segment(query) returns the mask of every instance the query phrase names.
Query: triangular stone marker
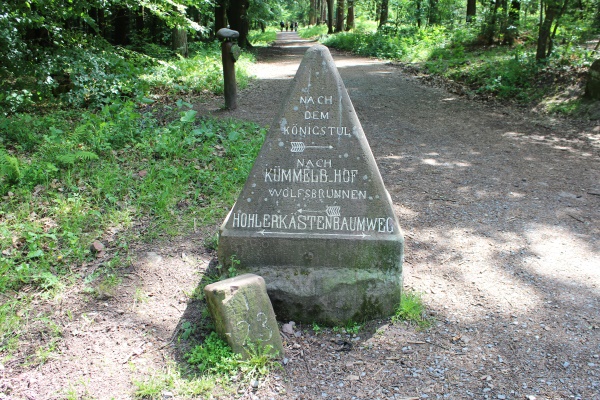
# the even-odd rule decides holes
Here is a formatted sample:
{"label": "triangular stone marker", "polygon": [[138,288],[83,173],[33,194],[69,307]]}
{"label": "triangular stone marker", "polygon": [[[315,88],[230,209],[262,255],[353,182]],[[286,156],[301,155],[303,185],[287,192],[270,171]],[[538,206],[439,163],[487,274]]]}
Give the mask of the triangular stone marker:
{"label": "triangular stone marker", "polygon": [[221,227],[218,252],[220,261],[228,267],[233,259],[240,260],[240,270],[257,274],[264,278],[278,319],[336,324],[392,315],[400,300],[402,280],[403,238],[389,195],[386,190],[364,133],[341,78],[327,47],[317,44],[307,51],[298,70],[279,116],[267,136],[241,194]]}

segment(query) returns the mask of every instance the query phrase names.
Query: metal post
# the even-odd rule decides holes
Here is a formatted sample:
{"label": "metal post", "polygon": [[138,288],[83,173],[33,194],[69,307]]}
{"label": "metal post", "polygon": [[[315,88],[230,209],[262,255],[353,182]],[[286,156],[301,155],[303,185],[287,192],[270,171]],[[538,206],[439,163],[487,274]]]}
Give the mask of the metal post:
{"label": "metal post", "polygon": [[217,33],[217,37],[223,40],[221,45],[224,82],[224,87],[225,107],[230,110],[233,110],[237,108],[237,90],[235,74],[235,62],[239,56],[239,46],[232,41],[239,37],[239,32],[225,28],[221,28]]}

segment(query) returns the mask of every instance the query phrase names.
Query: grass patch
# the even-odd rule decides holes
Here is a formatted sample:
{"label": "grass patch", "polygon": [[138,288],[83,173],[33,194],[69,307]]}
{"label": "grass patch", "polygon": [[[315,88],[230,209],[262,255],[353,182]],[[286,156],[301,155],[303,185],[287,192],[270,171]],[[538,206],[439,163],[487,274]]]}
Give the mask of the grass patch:
{"label": "grass patch", "polygon": [[211,375],[221,377],[233,376],[237,372],[239,365],[241,359],[239,355],[233,353],[230,347],[213,331],[206,339],[203,344],[196,346],[186,355],[186,359],[200,374]]}
{"label": "grass patch", "polygon": [[163,392],[170,391],[176,396],[201,396],[218,392],[235,390],[232,386],[247,387],[251,380],[264,378],[271,370],[281,367],[267,348],[264,352],[253,346],[248,347],[250,356],[246,359],[242,359],[240,355],[233,353],[231,349],[226,342],[219,338],[216,332],[211,332],[203,343],[192,348],[185,356],[189,368],[184,371],[169,364],[165,371],[153,374],[142,380],[133,380],[135,388],[135,398],[154,399],[162,398]]}
{"label": "grass patch", "polygon": [[147,102],[117,102],[96,112],[58,112],[51,116],[32,114],[17,114],[0,118],[0,156],[9,157],[18,169],[17,176],[0,174],[0,293],[8,297],[0,309],[0,335],[2,339],[2,353],[15,351],[19,333],[15,326],[20,319],[17,314],[21,308],[14,292],[26,286],[51,298],[65,286],[78,279],[78,266],[96,259],[89,247],[94,240],[110,239],[104,266],[87,279],[89,293],[100,298],[110,297],[120,283],[118,268],[130,264],[128,256],[129,243],[140,238],[147,240],[191,230],[195,226],[213,223],[225,215],[245,181],[266,133],[265,129],[251,123],[197,117],[190,103],[181,100],[169,105]]}
{"label": "grass patch", "polygon": [[432,324],[432,317],[427,316],[425,307],[421,295],[415,292],[407,291],[403,291],[401,297],[401,302],[397,309],[395,314],[392,318],[392,322],[395,323],[403,321],[415,325],[420,329],[428,329]]}
{"label": "grass patch", "polygon": [[277,33],[276,35],[277,29],[274,27],[267,27],[264,32],[258,30],[254,30],[250,31],[249,36],[249,40],[252,45],[256,47],[263,47],[267,46],[276,41]]}
{"label": "grass patch", "polygon": [[185,397],[187,398],[206,395],[210,393],[214,390],[216,382],[210,378],[204,377],[189,377],[182,373],[180,369],[173,365],[173,363],[169,363],[164,371],[158,371],[148,376],[144,379],[133,379],[134,391],[134,398],[139,399],[163,399],[163,393],[167,391],[172,392],[173,395]]}
{"label": "grass patch", "polygon": [[324,36],[327,34],[328,29],[327,25],[322,24],[320,25],[315,25],[311,27],[301,28],[298,29],[298,34],[301,38],[308,39]]}
{"label": "grass patch", "polygon": [[[30,148],[17,134],[3,143],[18,163],[21,176],[18,180],[0,179],[0,194],[4,199],[0,208],[0,244],[3,256],[0,260],[0,293],[30,283],[46,291],[61,283],[55,278],[69,273],[72,266],[91,257],[89,244],[109,232],[127,232],[135,221],[148,221],[154,228],[150,236],[159,230],[174,234],[182,227],[189,228],[195,219],[201,223],[210,223],[223,216],[245,180],[264,137],[265,130],[253,124],[230,120],[196,119],[196,113],[185,102],[175,107],[179,118],[167,124],[161,124],[151,111],[146,112],[129,101],[115,107],[107,106],[99,113],[86,113],[67,130],[51,126],[37,127],[42,133],[36,147]],[[17,125],[28,120],[26,115],[10,116],[10,124]],[[118,243],[112,254],[126,253],[127,241]]]}

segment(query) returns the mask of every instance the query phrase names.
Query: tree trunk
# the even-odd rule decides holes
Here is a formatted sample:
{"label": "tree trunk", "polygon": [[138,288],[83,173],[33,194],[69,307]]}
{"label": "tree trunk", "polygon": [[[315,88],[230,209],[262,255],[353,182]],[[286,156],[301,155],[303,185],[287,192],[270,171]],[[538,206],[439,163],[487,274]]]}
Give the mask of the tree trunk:
{"label": "tree trunk", "polygon": [[416,19],[418,28],[420,29],[422,25],[422,0],[417,0],[416,3]]}
{"label": "tree trunk", "polygon": [[437,25],[440,23],[439,8],[439,0],[429,0],[429,11],[428,24],[431,25]]}
{"label": "tree trunk", "polygon": [[553,50],[554,42],[555,37],[556,35],[560,20],[561,17],[565,14],[569,0],[564,0],[564,2],[560,10],[555,19],[553,31],[550,37],[546,54],[547,54],[546,58],[550,56]]}
{"label": "tree trunk", "polygon": [[342,32],[344,29],[344,20],[345,4],[345,0],[337,0],[336,24],[335,28],[335,32]]}
{"label": "tree trunk", "polygon": [[172,50],[184,57],[187,58],[188,54],[187,31],[182,28],[177,27],[172,29],[172,33],[171,37],[172,41]]}
{"label": "tree trunk", "polygon": [[514,43],[514,41],[518,34],[519,21],[521,4],[520,0],[511,0],[511,4],[510,8],[508,12],[508,17],[507,26],[505,30],[504,37],[504,44],[512,46]]}
{"label": "tree trunk", "polygon": [[552,25],[555,18],[559,11],[559,7],[556,5],[556,1],[550,0],[546,7],[545,14],[542,24],[540,25],[537,45],[536,54],[536,60],[541,61],[546,59],[548,55],[547,52],[549,44],[550,37]]}
{"label": "tree trunk", "polygon": [[223,0],[218,0],[215,2],[214,13],[215,18],[214,29],[214,36],[218,30],[227,26],[226,8]]}
{"label": "tree trunk", "polygon": [[113,44],[123,46],[129,44],[129,39],[130,25],[128,9],[122,6],[117,6],[114,23],[114,31]]}
{"label": "tree trunk", "polygon": [[389,0],[382,0],[380,11],[379,26],[380,28],[388,22],[389,14]]}
{"label": "tree trunk", "polygon": [[348,0],[348,12],[346,22],[346,31],[350,31],[350,30],[354,29],[355,22],[354,19],[354,0]]}
{"label": "tree trunk", "polygon": [[95,8],[91,10],[91,15],[95,22],[98,31],[97,32],[100,36],[106,39],[106,29],[105,14],[104,9],[100,8]]}
{"label": "tree trunk", "polygon": [[327,0],[327,16],[328,34],[332,34],[334,33],[333,28],[333,14],[334,0]]}
{"label": "tree trunk", "polygon": [[145,11],[144,7],[139,7],[137,13],[135,17],[135,28],[137,33],[140,34],[143,32],[145,25]]}
{"label": "tree trunk", "polygon": [[252,46],[248,40],[249,24],[247,12],[249,4],[249,0],[229,0],[229,7],[227,10],[227,16],[231,29],[239,32],[240,35],[238,41],[239,46],[243,48],[251,48]]}
{"label": "tree trunk", "polygon": [[310,0],[309,17],[309,22],[308,20],[309,25],[315,25],[316,23],[317,17],[316,19],[317,13],[317,0]]}
{"label": "tree trunk", "polygon": [[492,0],[492,5],[493,9],[488,18],[487,22],[483,26],[483,35],[485,38],[488,45],[494,44],[495,39],[497,30],[498,10],[501,4],[500,0]]}
{"label": "tree trunk", "polygon": [[467,0],[466,21],[468,23],[474,22],[476,18],[476,5],[477,1],[475,0]]}

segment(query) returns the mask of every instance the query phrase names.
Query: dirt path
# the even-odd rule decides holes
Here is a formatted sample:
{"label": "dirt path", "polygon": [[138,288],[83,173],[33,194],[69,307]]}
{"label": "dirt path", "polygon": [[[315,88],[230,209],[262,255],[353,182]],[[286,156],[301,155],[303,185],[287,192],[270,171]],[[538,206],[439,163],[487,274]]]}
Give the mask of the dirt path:
{"label": "dirt path", "polygon": [[[284,371],[277,371],[252,394],[246,391],[244,398],[435,399],[600,399],[600,127],[530,115],[512,109],[469,101],[437,88],[423,85],[419,79],[383,62],[332,52],[395,205],[406,238],[405,287],[421,292],[436,323],[426,332],[404,325],[376,320],[354,338],[332,332],[316,335],[306,326],[302,336],[287,340],[288,352]],[[179,363],[175,337],[185,331],[186,321],[196,322],[199,310],[191,297],[211,256],[204,245],[212,232],[201,233],[166,244],[137,249],[134,265],[125,275],[117,296],[96,303],[84,302],[76,290],[65,295],[64,302],[70,304],[70,321],[64,326],[56,357],[35,368],[23,368],[14,363],[3,366],[0,392],[16,398],[64,398],[69,389],[80,398],[131,398],[133,381],[155,374]],[[221,111],[222,98],[197,106],[201,112],[271,124],[308,43],[292,33],[282,32],[277,47],[261,50],[255,73],[259,79],[239,95],[239,109],[233,112]],[[341,339],[352,346],[339,346]],[[59,307],[55,315],[67,312]]]}

